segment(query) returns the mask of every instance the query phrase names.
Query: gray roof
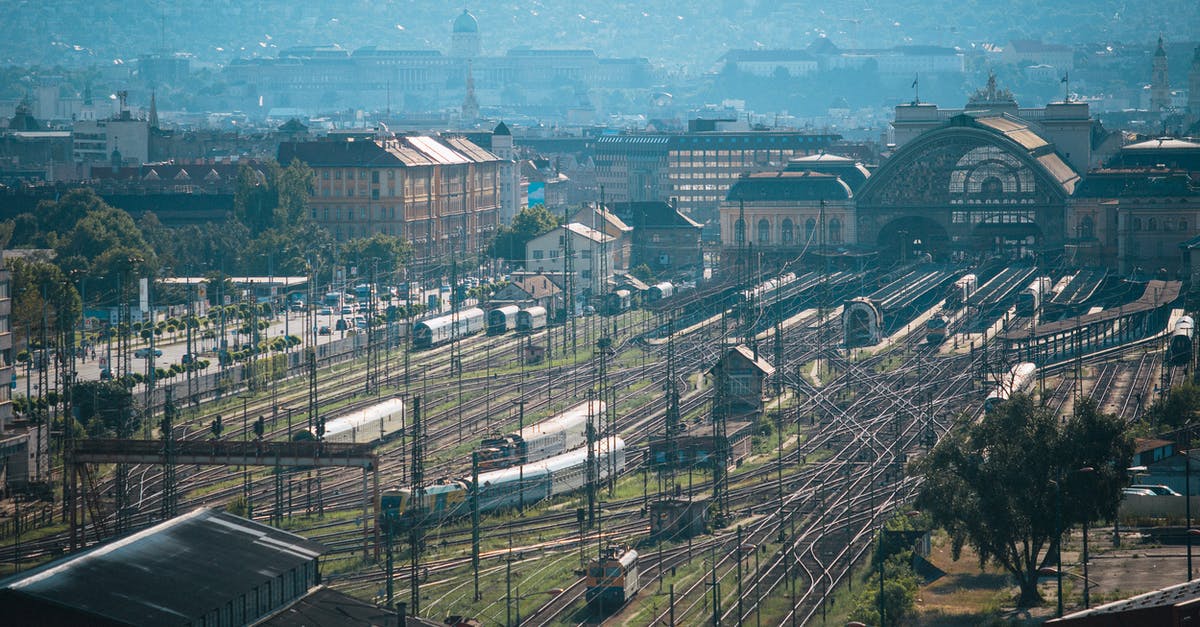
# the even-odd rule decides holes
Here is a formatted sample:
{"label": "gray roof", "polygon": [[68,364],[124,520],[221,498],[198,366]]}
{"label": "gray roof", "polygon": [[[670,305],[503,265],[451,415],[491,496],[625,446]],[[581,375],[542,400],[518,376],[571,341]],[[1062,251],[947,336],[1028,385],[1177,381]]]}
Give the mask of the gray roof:
{"label": "gray roof", "polygon": [[198,509],[120,539],[114,540],[0,581],[0,605],[17,604],[23,599],[102,619],[106,624],[160,625],[183,624],[193,621],[269,580],[312,561],[324,552],[324,547],[303,537],[217,510]]}

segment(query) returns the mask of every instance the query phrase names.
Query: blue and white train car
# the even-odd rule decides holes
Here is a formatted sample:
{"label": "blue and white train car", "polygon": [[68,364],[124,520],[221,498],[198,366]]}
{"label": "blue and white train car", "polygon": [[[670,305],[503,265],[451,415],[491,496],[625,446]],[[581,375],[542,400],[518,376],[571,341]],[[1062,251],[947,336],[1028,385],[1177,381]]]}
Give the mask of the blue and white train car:
{"label": "blue and white train car", "polygon": [[458,312],[421,321],[415,324],[413,328],[413,347],[418,348],[427,348],[440,345],[451,341],[456,337],[460,338],[478,333],[484,330],[486,323],[486,314],[481,308],[470,308]]}
{"label": "blue and white train car", "polygon": [[[584,487],[587,476],[587,451],[585,447],[537,462],[480,474],[477,495],[479,511],[485,513],[518,507],[521,503],[529,505],[545,499],[569,493]],[[423,507],[427,510],[424,522],[428,524],[470,515],[471,481],[469,477],[461,480],[440,483],[424,489]],[[597,481],[607,480],[613,467],[617,473],[623,471],[625,463],[625,443],[620,437],[611,437],[593,444],[597,469]],[[380,507],[384,518],[399,521],[412,509],[412,491],[409,487],[396,490],[388,490],[381,497]]]}
{"label": "blue and white train car", "polygon": [[586,440],[586,429],[588,418],[603,416],[606,406],[603,401],[593,400],[579,404],[536,424],[525,426],[519,432],[486,438],[482,441],[479,453],[479,464],[481,469],[490,470],[537,461],[567,452],[583,445]]}

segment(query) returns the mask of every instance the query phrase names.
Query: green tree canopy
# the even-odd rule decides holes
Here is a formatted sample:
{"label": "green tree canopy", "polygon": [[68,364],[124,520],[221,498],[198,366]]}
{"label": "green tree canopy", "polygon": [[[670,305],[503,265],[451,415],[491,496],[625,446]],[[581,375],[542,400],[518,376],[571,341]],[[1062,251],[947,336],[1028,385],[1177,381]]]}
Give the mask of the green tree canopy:
{"label": "green tree canopy", "polygon": [[285,168],[271,159],[258,168],[245,164],[239,169],[238,184],[234,200],[234,213],[237,219],[248,228],[254,237],[271,228],[284,230],[305,220],[309,195],[311,190],[313,174],[310,168],[295,160]]}
{"label": "green tree canopy", "polygon": [[1056,416],[1024,395],[1016,395],[976,423],[948,435],[915,469],[925,477],[916,505],[950,534],[956,559],[965,545],[974,548],[982,563],[993,562],[1012,574],[1020,588],[1019,606],[1026,607],[1041,601],[1037,586],[1037,571],[1047,555],[1057,548],[1056,511],[1061,503],[1062,530],[1085,521],[1114,516],[1134,446],[1122,420],[1099,412],[1096,403],[1089,398],[1078,402],[1075,412],[1060,429]]}
{"label": "green tree canopy", "polygon": [[1156,399],[1147,411],[1146,419],[1154,430],[1159,431],[1178,429],[1195,424],[1200,407],[1200,387],[1189,381],[1172,388],[1169,393]]}
{"label": "green tree canopy", "polygon": [[13,302],[11,316],[12,328],[28,331],[34,339],[40,336],[45,321],[45,331],[53,336],[57,332],[73,330],[81,314],[80,296],[72,283],[56,265],[45,261],[12,258],[6,263],[12,273],[11,292]]}
{"label": "green tree canopy", "polygon": [[141,425],[137,413],[133,409],[133,398],[130,389],[118,381],[83,381],[75,384],[72,396],[73,404],[78,410],[78,419],[91,437],[129,437]]}
{"label": "green tree canopy", "polygon": [[358,276],[369,276],[374,264],[379,275],[391,274],[412,258],[413,248],[401,238],[381,233],[376,233],[369,237],[352,239],[341,245],[341,257],[348,266],[358,266]]}
{"label": "green tree canopy", "polygon": [[529,241],[538,236],[548,232],[561,224],[561,218],[549,212],[544,205],[535,205],[522,210],[516,215],[510,225],[504,225],[500,227],[488,249],[489,257],[502,258],[521,263],[525,262],[525,249]]}

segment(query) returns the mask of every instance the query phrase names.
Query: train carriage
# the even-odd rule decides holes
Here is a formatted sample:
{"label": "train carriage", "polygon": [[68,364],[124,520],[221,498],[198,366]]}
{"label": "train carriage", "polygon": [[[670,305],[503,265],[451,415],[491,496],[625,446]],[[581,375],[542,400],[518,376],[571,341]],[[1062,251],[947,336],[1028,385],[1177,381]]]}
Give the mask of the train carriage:
{"label": "train carriage", "polygon": [[944,305],[944,308],[948,310],[955,310],[961,308],[975,292],[977,287],[977,276],[974,274],[968,274],[959,278],[952,284],[948,290]]}
{"label": "train carriage", "polygon": [[[479,474],[478,511],[485,513],[517,507],[521,503],[529,505],[545,499],[569,493],[582,488],[586,481],[587,452],[586,447],[537,462]],[[425,488],[424,508],[428,511],[426,522],[432,523],[470,515],[471,479],[466,478]],[[593,444],[598,471],[596,480],[601,481],[607,479],[611,471],[620,472],[624,469],[625,457],[624,440],[613,437]],[[412,508],[411,487],[388,491],[381,496],[380,509],[385,519],[403,521]]]}
{"label": "train carriage", "polygon": [[604,296],[604,313],[608,315],[617,315],[630,309],[632,305],[632,291],[625,289],[618,289]]}
{"label": "train carriage", "polygon": [[664,299],[668,299],[672,297],[675,291],[675,286],[669,282],[661,282],[648,288],[646,295],[646,303],[653,303]]}
{"label": "train carriage", "polygon": [[546,327],[548,320],[548,313],[546,308],[542,306],[534,306],[519,310],[516,320],[516,329],[518,333],[531,333]]}
{"label": "train carriage", "polygon": [[1179,366],[1191,364],[1193,356],[1194,328],[1194,319],[1189,316],[1182,316],[1177,321],[1173,329],[1168,348],[1167,360],[1170,365]]}
{"label": "train carriage", "polygon": [[520,432],[486,438],[481,442],[479,468],[488,470],[537,461],[575,449],[584,444],[586,437],[586,426],[589,413],[593,416],[603,416],[606,405],[601,401],[591,401],[590,413],[588,402],[581,403],[541,422],[523,427]]}
{"label": "train carriage", "polygon": [[588,603],[610,609],[622,606],[637,593],[639,581],[638,554],[636,550],[622,546],[608,546],[598,556],[590,561],[587,570],[585,597]]}
{"label": "train carriage", "polygon": [[944,342],[947,336],[948,320],[946,316],[941,314],[935,314],[928,319],[926,323],[926,342],[930,345],[939,345]]}
{"label": "train carriage", "polygon": [[[327,421],[322,439],[326,442],[359,443],[371,443],[386,440],[400,431],[404,425],[404,401],[398,398],[392,398],[379,403]],[[318,439],[314,428],[296,433],[293,439],[300,440]]]}
{"label": "train carriage", "polygon": [[486,325],[486,314],[481,308],[470,308],[458,312],[421,321],[415,324],[413,328],[413,346],[418,349],[436,346],[452,341],[456,337],[464,337],[483,331]]}
{"label": "train carriage", "polygon": [[997,386],[986,398],[984,404],[985,411],[992,411],[1000,404],[1010,399],[1012,395],[1022,392],[1031,387],[1035,380],[1037,373],[1037,368],[1035,364],[1027,362],[1023,362],[1015,365],[1002,376]]}
{"label": "train carriage", "polygon": [[520,308],[515,305],[508,305],[495,308],[488,312],[487,323],[487,331],[489,335],[499,335],[515,329],[517,325],[517,319]]}

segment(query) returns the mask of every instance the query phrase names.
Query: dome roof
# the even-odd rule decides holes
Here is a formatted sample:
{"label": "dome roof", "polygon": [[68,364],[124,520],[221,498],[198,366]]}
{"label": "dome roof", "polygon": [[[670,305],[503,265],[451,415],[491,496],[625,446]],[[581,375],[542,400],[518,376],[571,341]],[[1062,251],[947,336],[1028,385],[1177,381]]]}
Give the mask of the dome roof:
{"label": "dome roof", "polygon": [[455,20],[453,24],[453,33],[478,33],[478,23],[475,17],[465,8],[462,13]]}

